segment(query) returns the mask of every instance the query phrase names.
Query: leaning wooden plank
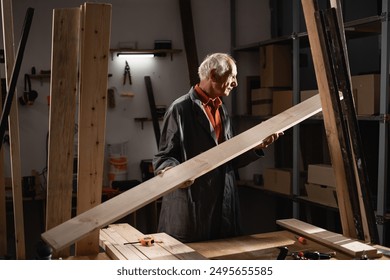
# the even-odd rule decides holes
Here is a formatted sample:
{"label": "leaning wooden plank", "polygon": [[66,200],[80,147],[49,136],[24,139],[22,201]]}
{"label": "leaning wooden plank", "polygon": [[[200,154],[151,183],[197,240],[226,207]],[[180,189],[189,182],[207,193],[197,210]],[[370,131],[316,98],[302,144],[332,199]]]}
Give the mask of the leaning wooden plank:
{"label": "leaning wooden plank", "polygon": [[[82,16],[80,64],[80,91],[78,137],[78,180],[77,203],[77,214],[80,214],[96,206],[101,203],[104,161],[104,154],[106,111],[107,106],[106,101],[108,78],[108,59],[111,24],[111,5],[107,4],[85,3],[82,8]],[[76,244],[76,255],[85,255],[99,253],[99,231],[95,230],[90,232],[89,236]]]}
{"label": "leaning wooden plank", "polygon": [[[16,259],[25,259],[25,243],[24,228],[23,205],[23,199],[21,181],[21,171],[20,148],[19,126],[18,115],[18,104],[16,88],[9,116],[9,123],[10,150],[11,166],[12,164],[11,172],[13,196],[14,221],[16,249]],[[6,67],[5,75],[8,89],[10,85],[10,80],[15,62],[14,35],[12,1],[10,0],[2,0],[2,16],[3,38],[5,57],[5,69]]]}
{"label": "leaning wooden plank", "polygon": [[[53,14],[51,75],[50,93],[49,135],[48,148],[47,202],[46,211],[46,230],[64,222],[71,218],[73,183],[74,134],[75,126],[76,100],[77,91],[78,73],[79,27],[80,13],[80,8],[74,8],[72,9],[54,9]],[[70,255],[70,251],[68,247],[60,252],[56,252],[53,257],[66,257]]]}
{"label": "leaning wooden plank", "polygon": [[358,258],[365,255],[370,258],[376,258],[381,256],[377,253],[377,249],[371,246],[354,239],[351,239],[340,234],[328,231],[322,228],[317,227],[313,225],[306,223],[296,219],[286,219],[282,220],[277,220],[277,224],[283,227],[301,235],[307,238],[309,238],[329,247],[337,251],[341,251],[350,256]]}
{"label": "leaning wooden plank", "polygon": [[[357,115],[354,103],[353,94],[347,47],[347,43],[346,41],[340,0],[330,0],[335,16],[329,21],[338,24],[338,32],[331,37],[339,38],[332,44],[333,45],[331,58],[341,57],[342,65],[334,69],[344,70],[344,80],[338,82],[340,87],[344,93],[343,107],[343,115],[348,125],[354,165],[354,171],[356,183],[356,199],[359,203],[360,213],[364,235],[364,240],[368,242],[377,243],[379,242],[379,238],[374,211],[370,201],[372,201],[371,197],[369,179],[364,154],[362,150],[363,146],[359,129],[359,124],[357,119]],[[330,28],[330,32],[331,34],[334,29]]]}
{"label": "leaning wooden plank", "polygon": [[[6,186],[5,182],[4,163],[4,149],[1,149],[0,152],[0,256],[5,256],[7,253],[8,242],[7,239],[7,231],[6,210]],[[0,98],[0,106],[2,106],[2,102]],[[0,85],[0,91],[2,91],[1,84]]]}
{"label": "leaning wooden plank", "polygon": [[328,81],[331,81],[331,77],[328,77],[328,73],[325,68],[327,64],[325,60],[326,51],[321,46],[319,35],[319,27],[315,19],[315,13],[318,9],[315,0],[302,0],[302,5],[311,49],[318,87],[320,94],[323,112],[325,129],[333,168],[334,168],[337,188],[336,189],[339,209],[343,232],[344,236],[356,237],[353,213],[348,190],[345,169],[342,154],[342,148],[340,144],[338,136],[339,134],[331,100],[331,90]]}
{"label": "leaning wooden plank", "polygon": [[275,248],[293,245],[296,241],[286,236],[286,231],[281,231],[277,232],[257,234],[224,239],[212,240],[202,242],[188,243],[187,245],[196,251],[209,259],[234,259],[234,256],[247,256],[247,259],[251,255],[257,252]]}
{"label": "leaning wooden plank", "polygon": [[[7,231],[6,212],[6,197],[5,192],[6,184],[5,186],[4,167],[4,154],[3,150],[4,149],[0,150],[0,256],[5,256],[7,253]],[[1,101],[0,104],[1,106]]]}
{"label": "leaning wooden plank", "polygon": [[156,176],[121,194],[85,212],[54,228],[43,233],[42,237],[54,250],[58,250],[73,243],[93,231],[108,225],[172,191],[188,180],[195,179],[260,144],[265,138],[274,133],[284,131],[306,119],[321,111],[321,107],[319,94],[277,115],[219,145],[173,168],[165,172],[163,176]]}

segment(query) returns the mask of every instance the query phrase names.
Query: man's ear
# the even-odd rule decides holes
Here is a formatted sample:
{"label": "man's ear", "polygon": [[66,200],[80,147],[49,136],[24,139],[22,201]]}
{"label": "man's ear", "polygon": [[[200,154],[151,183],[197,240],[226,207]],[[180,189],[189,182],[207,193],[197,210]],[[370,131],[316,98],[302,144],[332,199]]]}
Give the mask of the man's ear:
{"label": "man's ear", "polygon": [[219,77],[216,72],[216,69],[211,69],[210,74],[210,78],[212,82],[218,82],[219,78]]}

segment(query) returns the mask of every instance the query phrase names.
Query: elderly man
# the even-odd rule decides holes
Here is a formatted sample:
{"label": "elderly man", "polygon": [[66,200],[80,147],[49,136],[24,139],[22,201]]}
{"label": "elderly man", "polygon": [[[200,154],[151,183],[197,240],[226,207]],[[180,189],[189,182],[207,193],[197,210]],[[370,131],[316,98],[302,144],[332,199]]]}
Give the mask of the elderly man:
{"label": "elderly man", "polygon": [[[190,89],[188,93],[175,100],[168,109],[164,118],[158,152],[153,161],[155,173],[161,175],[164,171],[177,165],[233,137],[232,126],[227,110],[220,97],[228,97],[233,88],[238,87],[237,76],[237,68],[234,60],[230,55],[222,53],[214,53],[206,57],[199,67],[198,72],[201,81]],[[263,149],[275,141],[280,134],[270,135],[260,146],[252,150],[192,181],[186,183],[181,187],[163,197],[158,230],[166,233],[183,242],[190,242],[236,236],[240,234],[240,221],[239,202],[235,185],[235,169],[243,166],[263,156]]]}

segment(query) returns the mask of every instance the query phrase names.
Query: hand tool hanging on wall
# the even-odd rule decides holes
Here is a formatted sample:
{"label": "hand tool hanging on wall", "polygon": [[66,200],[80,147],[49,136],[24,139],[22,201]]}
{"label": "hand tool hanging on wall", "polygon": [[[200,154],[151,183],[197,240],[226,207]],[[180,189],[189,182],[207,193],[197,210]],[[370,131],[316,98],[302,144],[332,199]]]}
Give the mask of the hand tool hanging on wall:
{"label": "hand tool hanging on wall", "polygon": [[24,90],[23,95],[19,97],[19,103],[22,105],[32,105],[37,97],[38,97],[38,95],[37,91],[31,89],[31,82],[29,74],[25,74],[24,79]]}
{"label": "hand tool hanging on wall", "polygon": [[[21,38],[17,52],[16,59],[12,73],[11,78],[10,86],[9,86],[7,95],[5,100],[1,117],[0,128],[0,139],[3,139],[7,125],[8,119],[9,114],[11,109],[13,97],[15,92],[17,82],[23,58],[25,48],[32,21],[34,10],[33,8],[28,8],[26,13],[23,30]],[[4,141],[0,141],[0,150],[3,142]]]}
{"label": "hand tool hanging on wall", "polygon": [[123,85],[127,84],[126,83],[126,79],[128,78],[130,86],[132,83],[132,81],[130,72],[130,68],[128,63],[126,60],[125,64],[126,63],[124,72],[124,76]]}

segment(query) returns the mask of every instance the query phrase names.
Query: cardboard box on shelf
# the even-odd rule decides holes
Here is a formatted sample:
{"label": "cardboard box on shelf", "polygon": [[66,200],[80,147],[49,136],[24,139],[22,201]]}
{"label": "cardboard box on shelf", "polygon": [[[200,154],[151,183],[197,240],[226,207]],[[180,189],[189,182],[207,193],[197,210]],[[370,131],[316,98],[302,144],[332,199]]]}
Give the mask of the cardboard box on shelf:
{"label": "cardboard box on shelf", "polygon": [[315,90],[304,90],[300,91],[300,100],[301,102],[306,100],[314,96],[319,93],[318,89],[313,89]]}
{"label": "cardboard box on shelf", "polygon": [[356,90],[355,103],[356,110],[358,115],[374,115],[379,113],[380,91],[380,74],[368,74],[366,75],[360,75],[352,76],[351,79],[353,89]]}
{"label": "cardboard box on shelf", "polygon": [[268,116],[272,114],[272,89],[270,88],[259,88],[257,89],[252,89],[251,93],[252,115],[257,116]]}
{"label": "cardboard box on shelf", "polygon": [[260,73],[261,87],[292,87],[292,62],[291,45],[286,45],[273,44],[260,47]]}
{"label": "cardboard box on shelf", "polygon": [[333,207],[337,207],[337,201],[336,188],[328,186],[324,186],[316,184],[307,183],[305,186],[307,194],[308,199],[314,202],[315,202],[329,206]]}
{"label": "cardboard box on shelf", "polygon": [[292,173],[291,169],[282,169],[272,168],[268,168],[264,170],[263,178],[264,182],[264,189],[272,191],[289,195],[292,193],[291,190],[291,181]]}
{"label": "cardboard box on shelf", "polygon": [[272,115],[276,115],[286,110],[291,107],[292,107],[293,103],[292,98],[292,91],[290,90],[276,90],[273,92]]}
{"label": "cardboard box on shelf", "polygon": [[336,182],[333,168],[331,165],[327,164],[309,164],[308,167],[308,183],[316,184],[326,186],[336,187]]}

